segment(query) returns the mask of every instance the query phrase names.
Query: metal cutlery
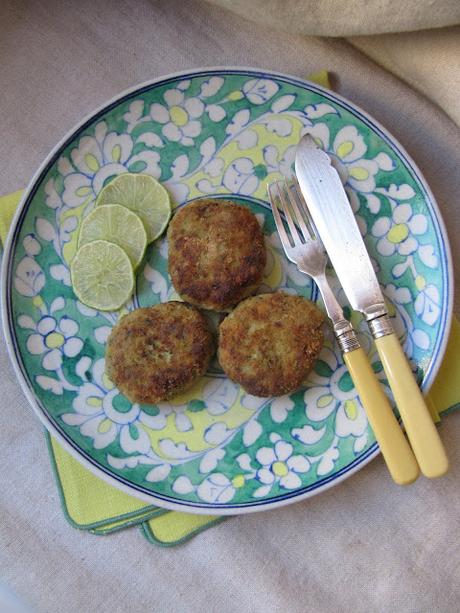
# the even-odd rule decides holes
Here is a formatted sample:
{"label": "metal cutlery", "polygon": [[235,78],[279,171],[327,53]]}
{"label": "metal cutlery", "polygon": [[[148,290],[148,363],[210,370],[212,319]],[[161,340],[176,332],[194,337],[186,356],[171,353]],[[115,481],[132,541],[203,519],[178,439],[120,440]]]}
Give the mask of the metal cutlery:
{"label": "metal cutlery", "polygon": [[422,472],[426,476],[432,478],[445,474],[448,469],[448,461],[443,445],[405,355],[392,327],[381,290],[341,180],[327,153],[322,150],[308,133],[302,139],[297,148],[295,163],[295,171],[303,197],[308,203],[310,213],[337,275],[352,307],[363,313],[368,323],[408,437]]}
{"label": "metal cutlery", "polygon": [[311,276],[315,281],[321,293],[327,313],[333,324],[335,334],[344,355],[344,359],[359,395],[391,475],[397,484],[408,484],[413,482],[419,474],[419,469],[411,449],[394,415],[388,400],[358,340],[350,322],[344,317],[342,308],[331,289],[325,273],[327,259],[327,255],[303,200],[295,184],[289,184],[283,181],[277,181],[268,186],[268,190],[275,222],[286,256],[294,263],[300,271]]}

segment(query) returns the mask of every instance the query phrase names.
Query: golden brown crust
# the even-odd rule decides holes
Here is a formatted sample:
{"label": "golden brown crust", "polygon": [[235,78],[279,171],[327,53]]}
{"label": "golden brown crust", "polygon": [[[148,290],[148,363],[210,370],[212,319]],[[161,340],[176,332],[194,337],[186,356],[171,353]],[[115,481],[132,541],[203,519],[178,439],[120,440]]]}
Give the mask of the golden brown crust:
{"label": "golden brown crust", "polygon": [[266,252],[263,234],[254,214],[243,206],[228,201],[216,199],[201,199],[184,206],[173,218],[168,227],[169,259],[169,271],[174,287],[183,299],[202,308],[219,311],[228,311],[243,299],[255,293],[261,282],[266,262]]}
{"label": "golden brown crust", "polygon": [[121,319],[113,329],[109,337],[106,352],[106,370],[108,375],[124,395],[133,402],[151,404],[166,400],[181,393],[206,371],[214,351],[214,342],[203,315],[192,306],[174,301],[145,308],[140,308],[131,312]]}
{"label": "golden brown crust", "polygon": [[279,292],[271,294],[264,294],[250,298],[242,302],[220,325],[218,355],[220,363],[226,374],[234,381],[240,384],[250,394],[262,397],[278,396],[293,392],[302,384],[318,356],[323,344],[322,324],[324,320],[322,312],[311,302],[302,297]]}

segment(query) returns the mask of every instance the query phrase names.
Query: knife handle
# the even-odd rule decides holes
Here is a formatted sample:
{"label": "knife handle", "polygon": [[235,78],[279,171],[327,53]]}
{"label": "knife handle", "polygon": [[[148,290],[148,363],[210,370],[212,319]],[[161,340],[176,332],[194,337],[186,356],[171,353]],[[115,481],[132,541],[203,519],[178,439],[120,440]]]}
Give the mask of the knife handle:
{"label": "knife handle", "polygon": [[430,479],[442,476],[447,472],[449,465],[445,450],[435,425],[402,348],[396,335],[393,332],[375,339],[375,343],[397,406],[399,410],[408,437],[423,474]]}
{"label": "knife handle", "polygon": [[359,395],[389,471],[393,479],[397,484],[406,485],[415,481],[419,474],[419,468],[413,453],[403,432],[399,425],[381,385],[374,372],[363,349],[360,347],[351,351],[344,353],[344,359]]}

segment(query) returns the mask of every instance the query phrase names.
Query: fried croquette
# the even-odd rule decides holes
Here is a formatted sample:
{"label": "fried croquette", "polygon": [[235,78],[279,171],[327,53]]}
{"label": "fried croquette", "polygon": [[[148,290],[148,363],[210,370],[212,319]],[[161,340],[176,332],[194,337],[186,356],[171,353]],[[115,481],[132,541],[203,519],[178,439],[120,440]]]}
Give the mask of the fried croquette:
{"label": "fried croquette", "polygon": [[175,289],[184,300],[202,308],[217,311],[228,311],[245,298],[255,293],[261,282],[266,262],[266,252],[263,234],[255,215],[243,206],[229,201],[217,199],[200,199],[185,206],[173,217],[168,230],[169,256],[169,272]]}
{"label": "fried croquette", "polygon": [[145,308],[139,308],[124,316],[113,329],[108,340],[106,355],[106,370],[109,377],[126,397],[133,402],[151,404],[166,400],[181,393],[193,384],[207,369],[214,350],[214,341],[204,316],[192,306],[179,302],[174,301]]}
{"label": "fried croquette", "polygon": [[218,354],[220,364],[229,378],[238,383],[250,394],[261,397],[279,396],[293,392],[301,386],[318,356],[323,344],[323,335],[322,326],[324,319],[323,313],[310,301],[302,297],[280,292],[269,294],[262,294],[245,300],[220,324]]}

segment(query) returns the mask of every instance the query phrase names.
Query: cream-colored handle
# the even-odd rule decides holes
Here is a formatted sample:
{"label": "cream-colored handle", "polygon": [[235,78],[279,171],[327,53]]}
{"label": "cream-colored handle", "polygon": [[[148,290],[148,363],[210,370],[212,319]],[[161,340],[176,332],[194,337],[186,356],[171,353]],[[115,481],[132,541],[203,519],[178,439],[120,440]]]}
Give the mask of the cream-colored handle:
{"label": "cream-colored handle", "polygon": [[375,343],[403,422],[408,437],[422,472],[426,477],[435,478],[444,475],[448,469],[448,460],[443,445],[421,392],[416,382],[409,364],[395,333],[376,338]]}
{"label": "cream-colored handle", "polygon": [[413,453],[403,432],[399,425],[388,400],[362,348],[344,354],[345,361],[361,400],[389,471],[393,479],[397,484],[404,485],[414,482],[419,474],[419,468]]}

